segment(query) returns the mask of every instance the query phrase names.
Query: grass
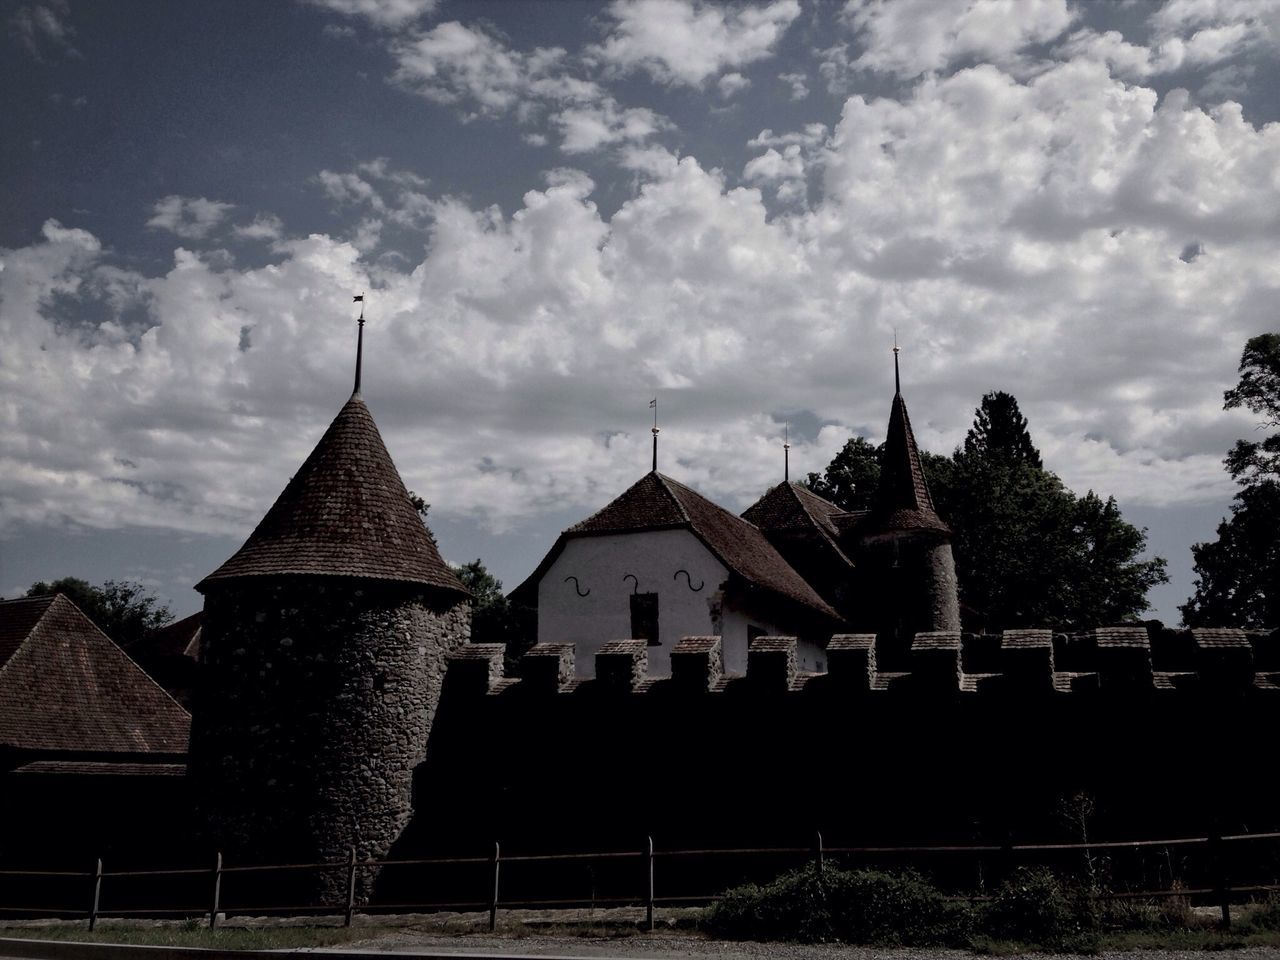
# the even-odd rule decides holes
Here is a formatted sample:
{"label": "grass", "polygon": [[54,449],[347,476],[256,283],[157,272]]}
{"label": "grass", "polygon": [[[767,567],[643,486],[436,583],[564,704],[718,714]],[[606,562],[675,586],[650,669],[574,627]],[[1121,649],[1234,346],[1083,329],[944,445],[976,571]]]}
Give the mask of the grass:
{"label": "grass", "polygon": [[302,926],[249,928],[245,927],[225,927],[211,930],[206,927],[190,925],[156,926],[102,926],[90,933],[84,925],[69,923],[35,927],[0,927],[0,937],[27,939],[70,940],[87,942],[216,948],[242,950],[261,950],[304,947],[332,946],[376,937],[381,931],[370,927],[349,928]]}

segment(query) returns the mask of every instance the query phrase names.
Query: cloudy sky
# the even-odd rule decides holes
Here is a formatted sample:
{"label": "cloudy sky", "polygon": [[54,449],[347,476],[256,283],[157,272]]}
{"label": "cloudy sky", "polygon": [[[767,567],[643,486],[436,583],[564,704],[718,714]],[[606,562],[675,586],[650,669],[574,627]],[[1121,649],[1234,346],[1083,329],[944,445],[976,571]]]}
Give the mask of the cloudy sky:
{"label": "cloudy sky", "polygon": [[821,469],[851,434],[882,438],[889,407],[893,331],[902,344],[904,389],[922,445],[945,453],[961,440],[983,391],[1003,388],[1018,397],[1046,461],[1073,489],[1112,494],[1168,560],[1175,582],[1151,598],[1169,623],[1191,588],[1190,543],[1210,537],[1233,492],[1220,460],[1234,439],[1255,429],[1249,414],[1220,409],[1247,337],[1277,327],[1280,221],[1280,2],[1269,0],[1072,3],[1065,0],[782,0],[725,6],[692,0],[617,0],[605,3],[461,0],[313,0],[295,3],[3,1],[5,135],[0,140],[0,594],[14,596],[39,577],[138,578],[184,614],[200,605],[191,585],[231,554],[256,523],[350,392],[355,331],[352,294],[368,292],[365,395],[408,486],[426,497],[444,555],[457,563],[480,556],[510,589],[527,575],[561,529],[613,497],[649,468],[649,398],[661,398],[661,469],[738,511],[781,477],[783,422],[791,422],[793,472]]}

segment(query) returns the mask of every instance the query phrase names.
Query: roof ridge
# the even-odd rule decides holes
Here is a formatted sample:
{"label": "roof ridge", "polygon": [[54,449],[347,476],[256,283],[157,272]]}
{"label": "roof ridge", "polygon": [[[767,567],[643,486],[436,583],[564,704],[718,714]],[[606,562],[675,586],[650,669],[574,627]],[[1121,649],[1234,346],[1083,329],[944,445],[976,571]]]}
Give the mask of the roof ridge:
{"label": "roof ridge", "polygon": [[684,518],[684,521],[692,526],[693,522],[678,495],[667,484],[673,484],[700,496],[697,491],[655,470],[653,472],[665,490],[672,498],[680,515]]}

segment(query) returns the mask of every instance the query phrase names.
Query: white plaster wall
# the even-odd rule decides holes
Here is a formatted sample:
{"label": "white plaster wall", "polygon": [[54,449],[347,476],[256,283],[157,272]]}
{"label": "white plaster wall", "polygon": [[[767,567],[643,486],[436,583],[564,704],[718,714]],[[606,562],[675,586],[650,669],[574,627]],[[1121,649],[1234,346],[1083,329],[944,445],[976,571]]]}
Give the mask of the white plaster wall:
{"label": "white plaster wall", "polygon": [[[712,605],[719,603],[721,586],[729,575],[727,569],[688,530],[666,530],[617,535],[580,537],[568,540],[561,554],[543,576],[538,587],[538,642],[568,642],[576,644],[576,672],[581,676],[594,676],[594,652],[606,641],[631,637],[629,596],[633,591],[633,581],[621,579],[629,572],[638,578],[638,592],[658,593],[660,645],[648,648],[649,675],[670,675],[670,649],[684,636],[720,635],[720,624],[712,619]],[[691,591],[683,574],[675,578],[678,569],[688,570],[694,586],[703,584],[700,592]],[[580,598],[572,581],[565,582],[566,576],[577,576],[579,588],[590,593]]]}

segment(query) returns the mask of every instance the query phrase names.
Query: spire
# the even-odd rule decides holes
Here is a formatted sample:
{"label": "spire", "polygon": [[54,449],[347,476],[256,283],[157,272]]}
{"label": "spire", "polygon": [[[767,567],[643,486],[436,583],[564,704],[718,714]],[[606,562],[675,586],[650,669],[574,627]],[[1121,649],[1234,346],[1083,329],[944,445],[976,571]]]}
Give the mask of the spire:
{"label": "spire", "polygon": [[949,535],[950,529],[937,514],[927,484],[918,447],[914,437],[904,399],[901,394],[897,344],[895,335],[894,355],[895,375],[895,392],[892,403],[879,484],[866,529],[869,535],[890,533],[931,531]]}
{"label": "spire", "polygon": [[658,466],[657,452],[658,450],[658,437],[659,431],[658,424],[657,399],[656,397],[651,400],[649,405],[654,411],[654,424],[651,430],[653,441],[652,468],[652,472],[657,472]]}
{"label": "spire", "polygon": [[789,422],[784,422],[784,442],[783,446],[784,452],[784,482],[789,482],[789,451],[791,447],[789,443]]}
{"label": "spire", "polygon": [[362,358],[363,342],[364,310],[364,293],[354,297],[352,302],[359,302],[361,306],[360,314],[358,320],[358,335],[356,363],[353,395],[359,395],[361,391]]}

